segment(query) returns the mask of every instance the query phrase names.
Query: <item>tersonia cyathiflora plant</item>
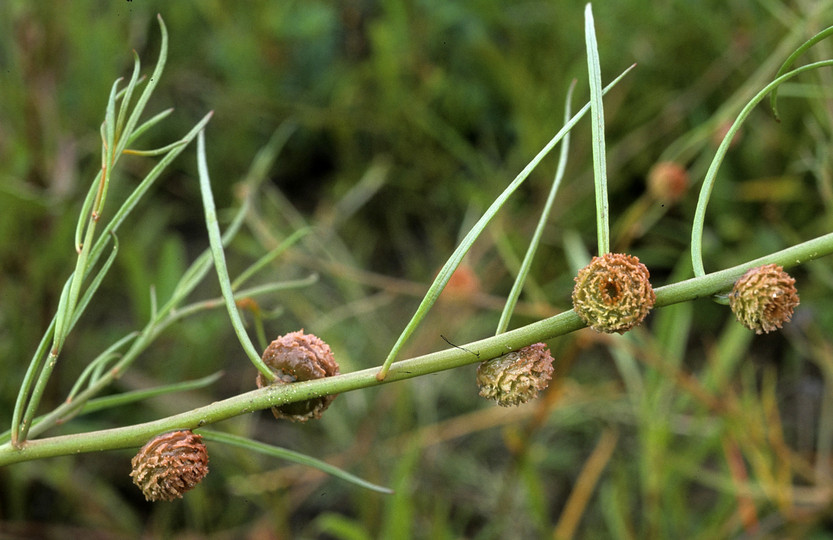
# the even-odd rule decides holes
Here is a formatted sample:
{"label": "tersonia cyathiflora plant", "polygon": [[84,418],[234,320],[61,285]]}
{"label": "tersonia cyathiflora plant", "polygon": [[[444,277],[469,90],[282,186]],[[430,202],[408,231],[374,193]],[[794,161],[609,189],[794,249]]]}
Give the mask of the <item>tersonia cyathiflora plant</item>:
{"label": "tersonia cyathiflora plant", "polygon": [[[203,135],[210,113],[179,141],[157,150],[141,152],[129,149],[143,133],[164,119],[169,110],[139,124],[144,107],[161,74],[168,45],[166,29],[160,18],[163,39],[158,66],[134,105],[130,102],[142,84],[138,57],[133,74],[124,89],[116,81],[110,95],[102,128],[102,167],[84,202],[76,236],[77,259],[75,270],[65,284],[54,318],[37,349],[22,384],[9,431],[0,436],[0,465],[53,456],[141,446],[156,434],[176,430],[197,430],[208,440],[230,444],[322,468],[345,479],[373,489],[381,489],[312,458],[243,438],[207,430],[203,427],[242,414],[327,395],[408,379],[481,361],[583,328],[586,323],[572,310],[505,332],[511,309],[504,315],[497,335],[453,348],[394,362],[403,345],[435,301],[468,250],[511,195],[556,145],[562,142],[592,106],[585,104],[526,166],[489,207],[447,261],[382,366],[311,381],[260,388],[150,422],[84,433],[36,438],[49,429],[87,411],[137,401],[161,392],[175,392],[212,383],[213,377],[107,398],[96,397],[151,344],[160,332],[174,322],[199,310],[225,305],[247,356],[266,378],[274,377],[261,360],[239,321],[234,301],[253,291],[237,290],[227,274],[223,248],[238,231],[251,201],[244,200],[231,222],[221,234],[211,193]],[[161,173],[196,137],[201,190],[211,248],[193,262],[168,300],[154,309],[147,326],[123,337],[92,360],[71,392],[70,400],[40,417],[36,415],[42,396],[66,339],[86,308],[118,253],[118,228]],[[790,267],[833,252],[833,232],[729,268],[706,274],[700,250],[705,209],[719,164],[729,145],[724,140],[704,182],[692,231],[692,256],[696,277],[656,288],[656,307],[707,297],[726,291],[747,269],[768,263]],[[162,158],[109,219],[105,203],[114,167],[125,152]],[[735,125],[739,125],[759,101],[785,81],[806,71],[833,65],[832,59],[789,70],[788,66],[742,110]],[[186,299],[213,267],[221,285],[224,298],[185,304]],[[599,254],[608,250],[606,206],[604,184],[597,184]],[[268,161],[274,159],[291,131],[289,124],[280,127],[263,152]],[[594,163],[604,163],[604,137],[600,113],[594,121]],[[599,76],[595,37],[587,36],[592,86]],[[603,89],[600,83],[590,92],[599,107],[602,93],[613,87],[630,69]],[[298,282],[273,284],[272,290],[312,283],[314,276]],[[251,198],[263,176],[251,178],[247,192]],[[592,29],[592,13],[587,9],[586,30]],[[596,182],[607,181],[603,168]],[[109,256],[102,257],[109,246]]]}

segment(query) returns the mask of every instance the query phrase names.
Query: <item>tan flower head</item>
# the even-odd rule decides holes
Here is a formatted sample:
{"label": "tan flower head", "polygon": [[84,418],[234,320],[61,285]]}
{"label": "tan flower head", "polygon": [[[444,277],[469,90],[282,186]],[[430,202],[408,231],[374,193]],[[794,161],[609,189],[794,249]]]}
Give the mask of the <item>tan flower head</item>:
{"label": "tan flower head", "polygon": [[130,475],[134,483],[141,489],[147,501],[169,501],[182,497],[184,493],[197,485],[208,472],[208,457],[205,445],[201,443],[202,437],[188,430],[165,433],[157,436],[144,445],[132,460],[132,471]]}
{"label": "tan flower head", "polygon": [[782,267],[775,264],[771,264],[750,269],[739,279],[735,283],[729,298],[731,308],[737,318],[743,325],[759,334],[766,333],[781,328],[783,324],[791,319],[794,309],[800,303],[795,286],[795,280],[784,271]]}
{"label": "tan flower head", "polygon": [[536,397],[539,391],[546,388],[552,376],[553,370],[552,364],[553,360],[551,353],[543,343],[537,343],[481,363],[478,368],[476,380],[480,389],[479,394],[483,397],[496,400],[500,406],[511,406],[520,404]]}
{"label": "tan flower head", "polygon": [[594,257],[588,265],[579,271],[572,296],[573,305],[576,312],[588,326],[599,332],[611,333],[616,332],[623,333],[641,322],[653,306],[656,298],[649,280],[649,271],[634,255],[608,253],[600,257]]}
{"label": "tan flower head", "polygon": [[[312,334],[305,334],[302,330],[281,336],[272,342],[263,353],[263,360],[278,377],[272,384],[277,385],[286,384],[338,375],[340,371],[330,348],[323,340]],[[312,418],[319,418],[337,396],[330,395],[274,407],[272,411],[276,418],[304,422]],[[262,375],[258,374],[256,381],[259,388],[271,385]]]}

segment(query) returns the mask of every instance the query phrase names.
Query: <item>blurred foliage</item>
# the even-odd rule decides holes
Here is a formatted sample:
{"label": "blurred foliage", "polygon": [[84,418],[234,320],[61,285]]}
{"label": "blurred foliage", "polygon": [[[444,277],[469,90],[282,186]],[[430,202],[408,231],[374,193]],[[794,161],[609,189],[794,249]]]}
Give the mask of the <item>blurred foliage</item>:
{"label": "blurred foliage", "polygon": [[[154,15],[161,12],[171,33],[169,64],[149,109],[177,108],[147,147],[176,139],[208,110],[216,111],[207,131],[208,155],[219,209],[237,204],[236,186],[277,125],[288,119],[297,124],[242,235],[228,250],[232,276],[307,222],[317,230],[270,269],[272,280],[322,273],[318,284],[261,301],[268,336],[304,328],[331,343],[344,372],[380,364],[435,273],[475,218],[559,128],[568,82],[577,77],[577,102],[588,99],[581,1],[248,1],[74,0],[70,3],[5,0],[0,6],[0,416],[9,419],[22,373],[52,315],[74,258],[72,234],[82,198],[100,166],[98,130],[112,79],[131,73],[131,47],[150,65],[160,46]],[[537,403],[506,411],[477,398],[473,367],[339,397],[319,423],[277,426],[268,411],[226,422],[223,428],[314,455],[397,491],[389,498],[233,448],[211,448],[211,475],[180,503],[148,505],[128,480],[129,451],[18,464],[0,470],[0,534],[59,537],[84,531],[99,537],[211,532],[219,537],[448,538],[539,537],[716,538],[748,533],[821,537],[831,518],[833,419],[832,273],[827,259],[794,270],[802,303],[786,332],[756,338],[733,321],[727,308],[707,300],[661,309],[636,333],[617,341],[585,331],[552,341],[557,381]],[[688,245],[697,188],[728,121],[799,43],[833,21],[828,2],[762,0],[625,1],[594,5],[603,77],[608,81],[633,62],[639,65],[605,100],[614,250],[634,252],[651,269],[655,286],[690,276]],[[745,127],[722,168],[707,219],[705,255],[708,270],[730,266],[832,230],[831,72],[817,72],[783,87],[780,124],[761,106]],[[163,299],[185,266],[207,245],[193,152],[187,150],[121,233],[118,266],[70,340],[43,405],[60,404],[86,361],[150,316],[150,287]],[[405,353],[418,354],[492,333],[556,166],[551,158],[533,174],[467,258],[465,284],[438,305]],[[222,382],[210,389],[76,419],[63,432],[142,422],[253,388],[255,376],[219,310],[184,321],[161,338],[113,390],[130,390],[226,370]],[[575,128],[567,176],[513,326],[568,309],[576,265],[595,242],[589,124]],[[678,205],[661,205],[645,192],[651,165],[671,159],[686,165],[693,185]],[[130,185],[153,165],[151,159],[130,157],[119,183]],[[830,42],[811,49],[811,58],[833,57]],[[198,294],[215,298],[219,289],[209,284]],[[575,495],[589,489],[584,506]]]}

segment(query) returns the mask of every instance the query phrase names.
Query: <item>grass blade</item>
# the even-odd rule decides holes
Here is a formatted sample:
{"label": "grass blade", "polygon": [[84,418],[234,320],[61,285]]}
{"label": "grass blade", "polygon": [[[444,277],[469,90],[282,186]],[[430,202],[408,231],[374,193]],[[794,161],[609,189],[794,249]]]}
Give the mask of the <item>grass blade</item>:
{"label": "grass blade", "polygon": [[270,445],[247,438],[211,430],[200,429],[199,433],[207,440],[231,445],[297,463],[301,465],[312,467],[331,475],[364,488],[381,493],[390,494],[394,493],[391,489],[371,483],[341,469],[325,462],[297,452],[283,448]]}

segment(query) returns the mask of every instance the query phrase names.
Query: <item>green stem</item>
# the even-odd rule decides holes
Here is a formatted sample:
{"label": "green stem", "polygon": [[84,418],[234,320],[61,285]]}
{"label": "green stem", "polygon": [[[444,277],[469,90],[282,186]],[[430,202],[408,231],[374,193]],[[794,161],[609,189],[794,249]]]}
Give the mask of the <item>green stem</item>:
{"label": "green stem", "polygon": [[[134,71],[127,89],[119,92],[118,87],[121,78],[116,80],[112,86],[105,114],[105,120],[101,126],[102,148],[101,169],[85,199],[75,234],[75,248],[78,253],[75,270],[61,295],[52,333],[52,345],[44,362],[43,356],[33,357],[16,404],[12,422],[12,439],[17,442],[25,440],[40,403],[43,393],[58,359],[67,336],[83,312],[91,296],[100,282],[100,277],[88,290],[90,296],[84,296],[79,306],[83,284],[109,239],[107,234],[101,235],[95,243],[95,230],[102,214],[112,172],[125,146],[127,137],[119,139],[117,124],[121,125],[133,90],[138,81],[139,63],[134,53]],[[163,20],[158,16],[162,37],[160,57],[152,78],[133,110],[126,127],[126,134],[132,132],[162,72],[167,52],[167,32]],[[123,98],[118,121],[116,115],[116,100]],[[125,203],[119,212],[126,215],[132,207]],[[116,230],[115,220],[105,229],[105,233]],[[167,157],[178,154],[172,150]]]}
{"label": "green stem", "polygon": [[[514,350],[572,332],[585,326],[582,320],[571,310],[511,331],[464,345],[393,363],[386,379],[382,381],[377,380],[378,367],[327,378],[262,388],[245,393],[192,410],[155,421],[119,428],[27,441],[16,448],[9,443],[0,445],[0,466],[35,459],[88,452],[139,447],[156,434],[176,429],[194,429],[240,415],[263,409],[317,397],[371,387],[451,369],[497,357]],[[750,268],[772,263],[790,267],[833,253],[833,232],[777,252],[715,273],[693,278],[656,289],[657,307],[708,297],[730,288],[736,279]]]}
{"label": "green stem", "polygon": [[[195,260],[180,280],[171,299],[157,312],[155,317],[144,328],[118,363],[93,382],[70,401],[62,404],[42,417],[38,424],[30,427],[29,436],[35,436],[53,427],[66,421],[79,412],[87,401],[98,394],[124,373],[140,354],[152,343],[156,336],[172,324],[195,311],[188,306],[178,311],[177,307],[203,279],[211,267],[210,252],[206,252]],[[247,197],[221,239],[224,245],[231,241],[241,227],[251,204]],[[12,438],[15,443],[21,442],[23,437]],[[12,433],[16,434],[14,416],[12,426]]]}

